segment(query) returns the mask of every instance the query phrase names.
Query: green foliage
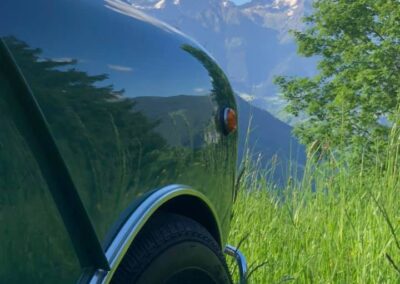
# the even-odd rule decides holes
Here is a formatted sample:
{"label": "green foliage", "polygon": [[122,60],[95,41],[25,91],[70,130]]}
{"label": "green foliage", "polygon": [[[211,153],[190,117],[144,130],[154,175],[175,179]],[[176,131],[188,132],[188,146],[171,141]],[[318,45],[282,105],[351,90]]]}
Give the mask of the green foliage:
{"label": "green foliage", "polygon": [[390,137],[390,143],[385,149],[389,158],[383,166],[377,165],[367,169],[362,165],[352,171],[348,171],[347,161],[338,161],[326,163],[313,163],[311,158],[306,168],[304,178],[300,181],[291,180],[283,191],[278,191],[274,185],[261,178],[262,174],[257,167],[246,171],[243,176],[239,193],[235,204],[229,243],[239,246],[246,256],[250,267],[250,283],[399,283],[400,246],[399,237],[400,213],[398,202],[400,195],[399,156],[399,131],[393,128]]}
{"label": "green foliage", "polygon": [[[295,133],[303,143],[309,145],[316,143],[323,149],[339,150],[343,153],[352,153],[353,157],[360,157],[362,153],[381,151],[387,142],[390,129],[389,125],[396,122],[395,114],[400,103],[400,2],[396,0],[358,0],[354,1],[342,0],[316,0],[314,4],[314,14],[304,19],[307,27],[303,32],[294,32],[299,54],[308,57],[316,56],[319,60],[317,75],[311,78],[291,78],[280,76],[275,79],[288,103],[287,112],[296,115],[305,114],[310,118],[295,128]],[[382,118],[388,119],[387,125],[382,124]]]}

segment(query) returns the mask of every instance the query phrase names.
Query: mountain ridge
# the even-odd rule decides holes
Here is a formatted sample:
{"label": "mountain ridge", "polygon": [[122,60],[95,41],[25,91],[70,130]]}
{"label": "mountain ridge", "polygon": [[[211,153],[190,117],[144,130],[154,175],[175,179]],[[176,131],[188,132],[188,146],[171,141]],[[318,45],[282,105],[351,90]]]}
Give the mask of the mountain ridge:
{"label": "mountain ridge", "polygon": [[195,39],[213,55],[227,74],[235,90],[240,94],[252,95],[258,98],[277,96],[278,91],[272,81],[273,77],[280,74],[295,75],[311,75],[315,73],[315,63],[311,60],[307,60],[299,57],[296,52],[297,48],[289,32],[292,29],[303,29],[302,17],[310,12],[311,0],[255,0],[242,5],[236,5],[232,2],[227,0],[159,0],[155,1],[147,0],[130,0],[129,3],[135,7],[167,23]]}
{"label": "mountain ridge", "polygon": [[[243,156],[249,146],[252,155],[261,156],[260,162],[264,166],[274,161],[275,171],[272,177],[275,182],[282,183],[286,180],[288,174],[301,173],[301,167],[305,162],[305,153],[304,149],[291,134],[292,127],[282,122],[267,112],[250,104],[238,96],[236,100],[239,113],[239,139],[238,148],[239,160],[242,160]],[[184,129],[186,127],[184,121],[180,121],[181,115],[175,115],[178,113],[190,113],[193,120],[191,123],[196,123],[201,125],[207,123],[210,114],[201,110],[206,110],[209,103],[209,96],[195,96],[179,95],[171,97],[138,97],[134,99],[135,103],[135,109],[142,112],[154,121],[158,121],[163,117],[168,117],[171,119],[163,119],[156,129],[167,140],[170,145],[178,145],[183,141],[193,141],[194,145],[201,144],[203,134],[195,131],[197,129],[201,131],[202,127],[195,128],[193,132],[189,133],[193,136],[192,140],[184,136],[188,134]],[[177,128],[177,132],[170,132],[173,128]]]}
{"label": "mountain ridge", "polygon": [[131,5],[167,23],[193,38],[209,51],[228,76],[235,91],[238,95],[237,100],[239,111],[239,128],[245,132],[249,126],[250,116],[252,119],[248,138],[241,133],[239,141],[239,155],[243,155],[246,137],[249,146],[255,155],[260,154],[264,157],[261,162],[265,165],[278,155],[279,173],[275,173],[274,180],[284,180],[289,171],[305,164],[305,153],[304,148],[293,136],[291,132],[292,128],[271,115],[267,110],[276,115],[282,111],[282,102],[278,100],[277,91],[272,82],[274,75],[285,74],[292,75],[299,74],[306,75],[313,70],[312,64],[298,57],[296,53],[296,46],[288,32],[293,27],[301,28],[301,19],[308,10],[308,5],[311,0],[255,0],[243,5],[236,5],[230,1],[224,0],[160,0],[156,1],[142,0],[130,0]]}

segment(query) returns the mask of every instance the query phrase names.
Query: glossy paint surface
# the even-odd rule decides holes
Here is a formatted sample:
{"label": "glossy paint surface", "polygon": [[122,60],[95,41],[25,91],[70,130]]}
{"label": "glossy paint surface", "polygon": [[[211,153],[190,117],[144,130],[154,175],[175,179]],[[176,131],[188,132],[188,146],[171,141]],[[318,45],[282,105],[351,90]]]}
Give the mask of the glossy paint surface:
{"label": "glossy paint surface", "polygon": [[213,204],[226,237],[229,224],[236,160],[236,133],[225,136],[220,126],[219,113],[225,107],[236,108],[231,88],[224,74],[209,56],[197,45],[172,28],[141,13],[125,2],[113,0],[102,1],[88,0],[79,1],[55,0],[24,1],[20,0],[2,0],[0,4],[0,33],[21,69],[49,123],[50,128],[100,240],[106,246],[122,219],[123,212],[134,209],[135,201],[157,189],[172,184],[183,184],[202,192]]}
{"label": "glossy paint surface", "polygon": [[44,178],[41,173],[35,156],[30,147],[31,141],[28,133],[32,130],[30,125],[22,120],[18,108],[10,99],[17,96],[17,90],[11,82],[4,64],[5,59],[2,53],[0,59],[0,117],[0,283],[72,283],[81,273],[80,264],[62,220],[53,200]]}

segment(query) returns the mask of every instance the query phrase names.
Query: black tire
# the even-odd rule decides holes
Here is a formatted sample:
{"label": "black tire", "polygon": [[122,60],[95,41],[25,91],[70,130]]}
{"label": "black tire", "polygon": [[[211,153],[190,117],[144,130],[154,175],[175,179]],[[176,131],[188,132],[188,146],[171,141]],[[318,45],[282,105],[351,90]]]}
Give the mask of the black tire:
{"label": "black tire", "polygon": [[144,227],[127,252],[116,272],[111,282],[115,284],[135,283],[144,284],[153,284],[164,283],[168,284],[199,283],[231,284],[232,283],[229,271],[226,264],[224,256],[219,246],[216,241],[205,228],[193,220],[179,215],[167,213],[162,213],[151,219]]}

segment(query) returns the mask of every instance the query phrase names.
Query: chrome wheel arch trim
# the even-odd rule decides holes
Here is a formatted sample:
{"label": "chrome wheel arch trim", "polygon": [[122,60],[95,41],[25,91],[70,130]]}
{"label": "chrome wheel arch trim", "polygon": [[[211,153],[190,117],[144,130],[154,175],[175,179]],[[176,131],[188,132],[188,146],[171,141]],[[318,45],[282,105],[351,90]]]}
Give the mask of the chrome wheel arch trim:
{"label": "chrome wheel arch trim", "polygon": [[110,271],[106,271],[101,269],[96,270],[88,282],[91,284],[109,283],[131,244],[144,225],[158,209],[169,201],[180,196],[190,196],[198,198],[206,204],[213,215],[218,227],[218,232],[221,240],[222,240],[220,223],[215,210],[213,206],[207,197],[198,191],[184,185],[170,185],[157,190],[148,197],[134,210],[120,229],[107,249],[105,254],[110,266]]}
{"label": "chrome wheel arch trim", "polygon": [[238,266],[239,276],[239,284],[247,284],[248,268],[246,259],[243,253],[237,248],[227,244],[223,252],[227,255],[234,258],[236,262],[237,268]]}

